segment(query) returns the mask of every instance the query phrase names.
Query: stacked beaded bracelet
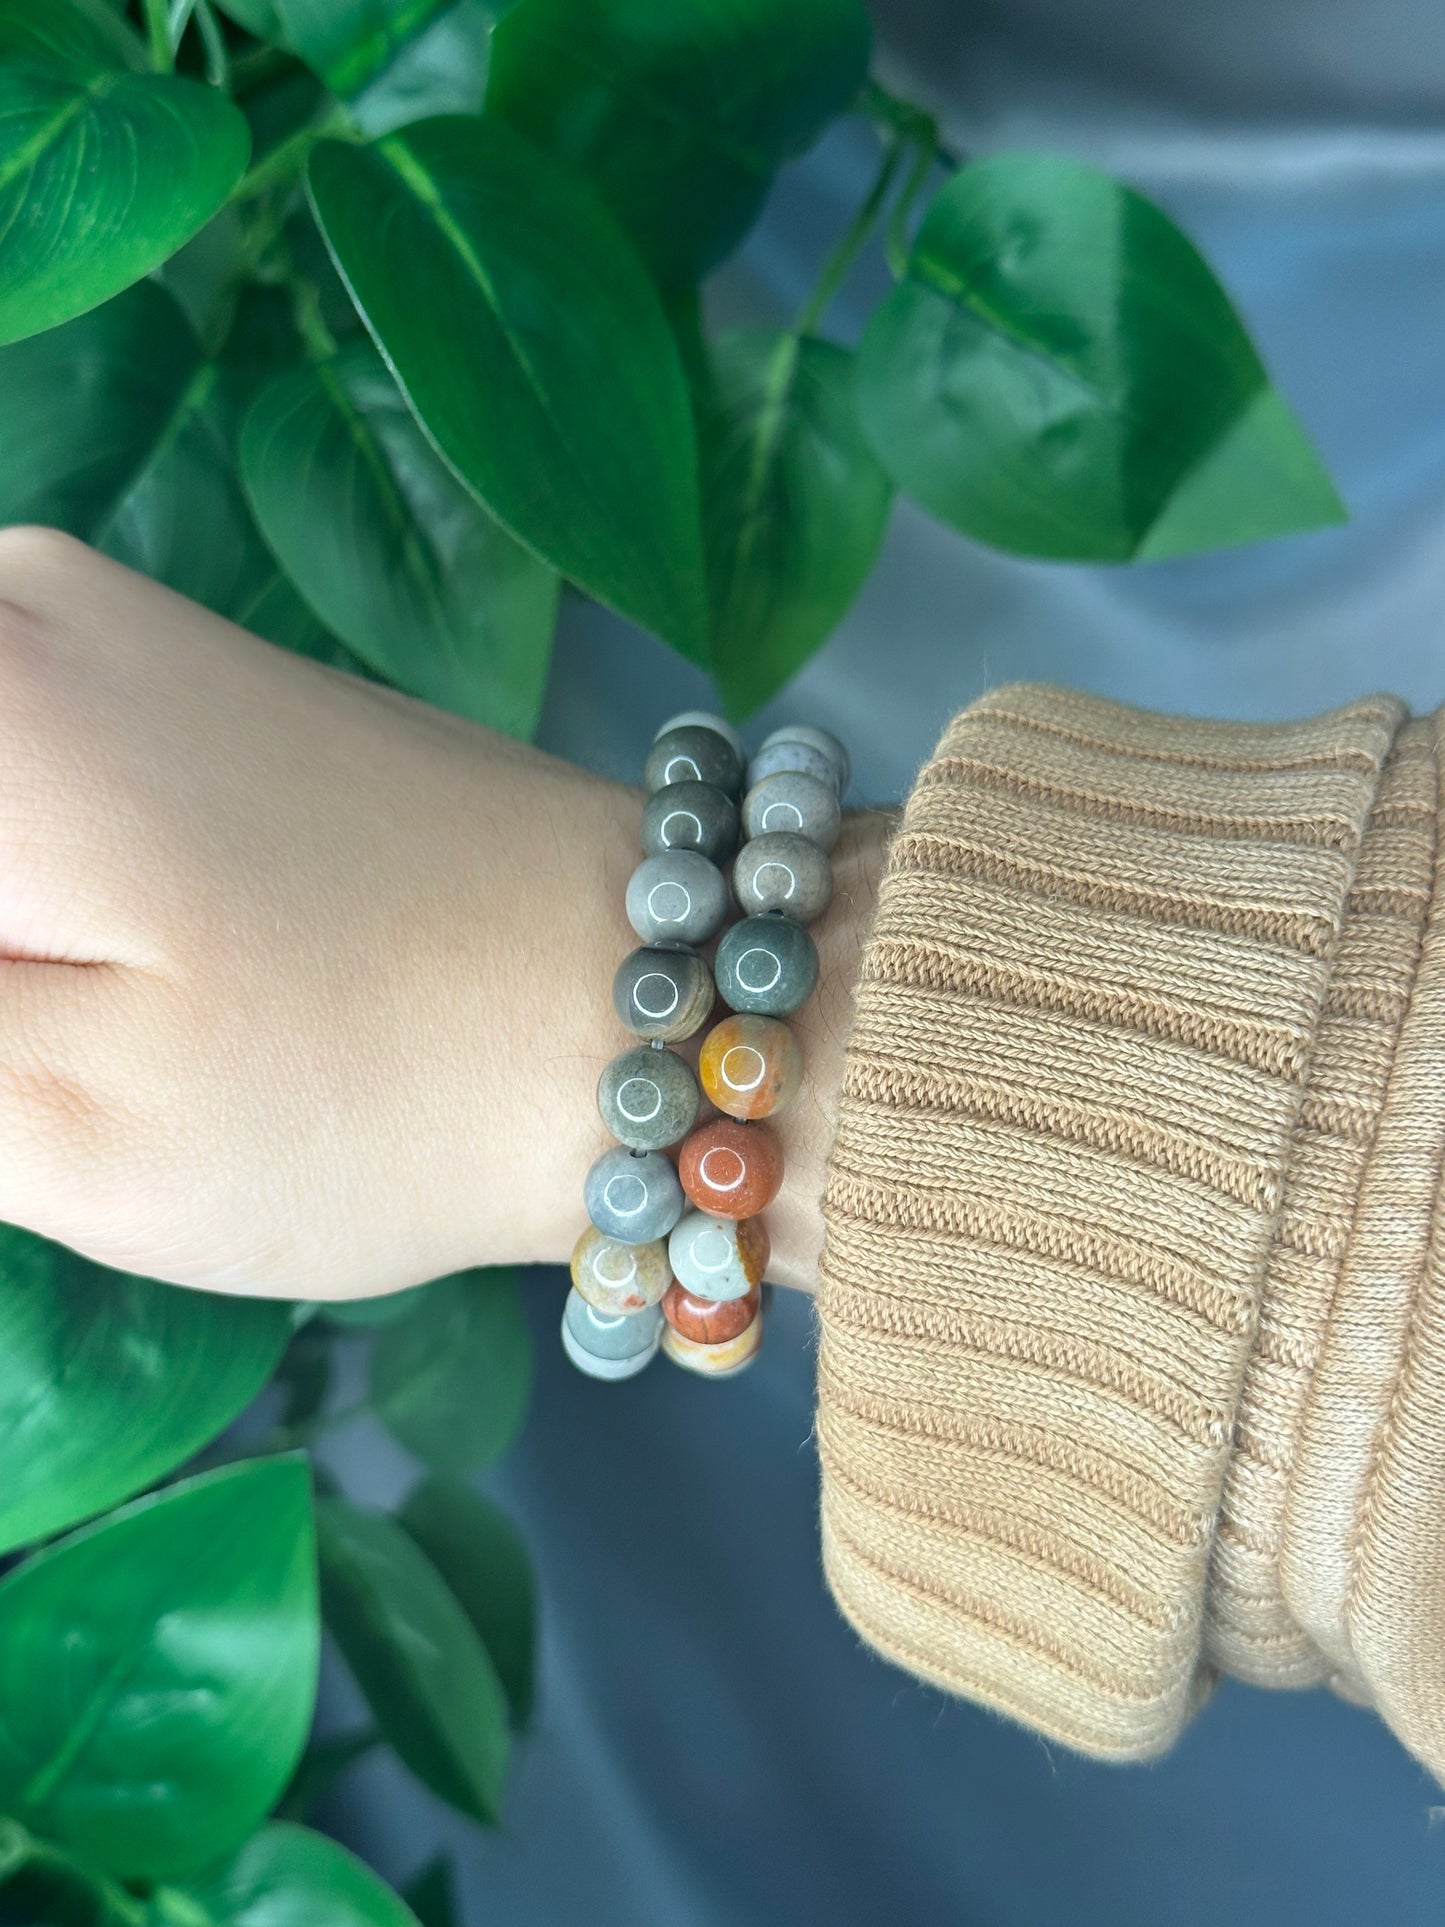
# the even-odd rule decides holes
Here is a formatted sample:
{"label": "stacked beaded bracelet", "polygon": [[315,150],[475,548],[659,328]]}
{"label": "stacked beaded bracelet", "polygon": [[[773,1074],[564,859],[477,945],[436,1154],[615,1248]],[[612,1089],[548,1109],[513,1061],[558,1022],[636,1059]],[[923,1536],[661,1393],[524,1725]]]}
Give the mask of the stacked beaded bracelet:
{"label": "stacked beaded bracelet", "polygon": [[[624,1379],[641,1371],[661,1349],[677,1364],[706,1376],[729,1377],[747,1368],[760,1350],[769,1241],[759,1215],[781,1188],[782,1149],[764,1120],[787,1105],[799,1085],[802,1058],[785,1019],[803,1004],[817,981],[819,957],[806,927],[826,909],[833,888],[829,852],[838,835],[850,764],[842,745],[826,731],[799,725],[771,734],[748,766],[739,735],[719,717],[686,711],[659,729],[646,762],[641,862],[627,886],[626,913],[643,944],[620,965],[612,991],[620,1021],[644,1042],[612,1060],[599,1082],[598,1109],[618,1143],[595,1160],[583,1185],[589,1224],[574,1248],[561,1340],[574,1365],[595,1379]],[[703,1041],[698,1074],[670,1046],[692,1037],[710,1017],[717,994],[731,1011]],[[698,950],[720,931],[730,908],[724,866],[731,861],[732,892],[743,914],[722,936],[711,967]],[[697,1126],[704,1096],[720,1115]],[[682,1140],[676,1164],[665,1152]]]}

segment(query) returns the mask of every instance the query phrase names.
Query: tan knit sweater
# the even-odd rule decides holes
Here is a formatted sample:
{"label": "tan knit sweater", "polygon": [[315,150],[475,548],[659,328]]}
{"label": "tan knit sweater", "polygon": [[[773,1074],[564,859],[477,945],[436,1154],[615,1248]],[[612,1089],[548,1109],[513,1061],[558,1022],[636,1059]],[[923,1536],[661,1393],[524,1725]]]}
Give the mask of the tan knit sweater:
{"label": "tan knit sweater", "polygon": [[1169,1746],[1220,1670],[1273,1687],[1328,1683],[1375,1706],[1416,1756],[1445,1778],[1445,1209],[1437,1202],[1445,1147],[1445,891],[1438,890],[1441,718],[1411,721],[1384,697],[1303,724],[1247,726],[1169,719],[1039,687],[1001,689],[954,720],[915,788],[893,842],[864,964],[826,1193],[819,1393],[824,1561],[839,1606],[872,1645],[911,1670],[1097,1756],[1142,1759]]}

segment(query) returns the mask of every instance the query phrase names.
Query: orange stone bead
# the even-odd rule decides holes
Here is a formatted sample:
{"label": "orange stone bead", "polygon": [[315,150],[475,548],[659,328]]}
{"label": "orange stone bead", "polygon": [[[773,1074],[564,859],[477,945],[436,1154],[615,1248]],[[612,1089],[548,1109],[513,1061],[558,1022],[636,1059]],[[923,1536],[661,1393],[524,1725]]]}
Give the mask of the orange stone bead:
{"label": "orange stone bead", "polygon": [[706,1095],[717,1108],[734,1118],[750,1120],[766,1117],[782,1109],[796,1093],[801,1077],[801,1052],[787,1024],[770,1017],[738,1013],[725,1019],[710,1030],[702,1047],[699,1074]]}
{"label": "orange stone bead", "polygon": [[685,1194],[695,1206],[709,1214],[737,1219],[755,1217],[776,1197],[783,1179],[783,1157],[777,1138],[765,1124],[745,1124],[725,1116],[692,1132],[683,1143],[679,1159],[679,1175]]}
{"label": "orange stone bead", "polygon": [[726,1342],[741,1335],[759,1314],[761,1302],[761,1288],[755,1285],[745,1296],[723,1301],[709,1300],[689,1291],[678,1282],[673,1282],[662,1301],[662,1311],[670,1326],[684,1338],[700,1344],[714,1344]]}

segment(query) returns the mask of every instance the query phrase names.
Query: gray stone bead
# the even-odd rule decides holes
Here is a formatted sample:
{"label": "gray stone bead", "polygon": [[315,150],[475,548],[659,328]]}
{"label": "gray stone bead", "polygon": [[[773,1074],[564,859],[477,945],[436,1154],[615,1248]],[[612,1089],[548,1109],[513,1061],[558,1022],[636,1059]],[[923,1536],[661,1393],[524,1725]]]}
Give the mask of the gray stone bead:
{"label": "gray stone bead", "polygon": [[714,1006],[714,982],[706,960],[691,951],[643,947],[632,952],[619,967],[613,983],[613,1004],[620,1021],[630,1030],[644,1038],[673,1044],[691,1037],[708,1020]]}
{"label": "gray stone bead", "polygon": [[667,730],[655,740],[648,754],[644,771],[644,786],[651,792],[670,784],[685,781],[698,781],[712,784],[732,796],[740,789],[744,767],[744,758],[728,739],[710,727],[687,724]]}
{"label": "gray stone bead", "polygon": [[767,777],[782,772],[791,772],[812,776],[837,793],[837,781],[835,765],[822,751],[809,744],[790,739],[772,742],[770,747],[760,750],[750,763],[747,774],[747,786],[749,790]]}
{"label": "gray stone bead", "polygon": [[840,801],[847,792],[851,778],[851,765],[847,750],[841,741],[829,731],[808,724],[792,724],[772,732],[764,741],[759,751],[760,755],[776,744],[784,742],[804,743],[825,755],[833,765],[837,791]]}
{"label": "gray stone bead", "polygon": [[788,917],[775,914],[747,917],[731,926],[721,939],[713,963],[718,993],[732,1010],[786,1018],[804,1003],[817,983],[819,965],[816,947],[805,929]]}
{"label": "gray stone bead", "polygon": [[666,785],[649,796],[642,813],[641,844],[647,855],[659,855],[675,848],[695,851],[717,865],[729,860],[737,848],[740,815],[732,798],[712,784],[689,781]]}
{"label": "gray stone bead", "polygon": [[829,783],[799,772],[780,771],[766,777],[746,792],[742,811],[745,836],[751,838],[772,832],[786,832],[802,835],[826,851],[833,847],[841,827],[841,815],[836,793]]}
{"label": "gray stone bead", "polygon": [[633,1313],[618,1314],[599,1311],[573,1288],[568,1293],[564,1311],[564,1324],[582,1348],[596,1358],[611,1360],[633,1358],[639,1353],[654,1351],[664,1321],[660,1305],[654,1305]]}
{"label": "gray stone bead", "polygon": [[644,1046],[622,1053],[607,1066],[600,1079],[597,1097],[599,1112],[608,1131],[628,1148],[649,1151],[663,1149],[685,1136],[695,1122],[701,1099],[697,1078],[689,1065],[673,1052]]}
{"label": "gray stone bead", "polygon": [[717,866],[693,850],[673,850],[645,858],[628,881],[625,910],[634,929],[647,945],[668,942],[696,945],[705,943],[719,930],[727,915],[729,900],[726,880]]}
{"label": "gray stone bead", "polygon": [[667,1236],[683,1212],[685,1200],[675,1166],[658,1151],[638,1153],[617,1146],[603,1153],[591,1166],[584,1181],[584,1204],[592,1223],[604,1236],[629,1245],[648,1243]]}
{"label": "gray stone bead", "polygon": [[663,1312],[655,1305],[621,1316],[593,1309],[578,1291],[568,1291],[563,1316],[563,1350],[574,1366],[592,1378],[632,1378],[652,1363],[663,1340]]}
{"label": "gray stone bead", "polygon": [[667,719],[654,734],[653,742],[675,729],[686,727],[697,727],[707,729],[724,738],[733,749],[741,766],[746,762],[746,752],[742,738],[736,728],[721,715],[693,708],[677,714]]}
{"label": "gray stone bead", "polygon": [[809,839],[791,832],[771,832],[749,840],[741,849],[732,869],[733,889],[740,907],[749,917],[776,911],[803,925],[812,922],[826,909],[832,894],[832,868],[827,854]]}

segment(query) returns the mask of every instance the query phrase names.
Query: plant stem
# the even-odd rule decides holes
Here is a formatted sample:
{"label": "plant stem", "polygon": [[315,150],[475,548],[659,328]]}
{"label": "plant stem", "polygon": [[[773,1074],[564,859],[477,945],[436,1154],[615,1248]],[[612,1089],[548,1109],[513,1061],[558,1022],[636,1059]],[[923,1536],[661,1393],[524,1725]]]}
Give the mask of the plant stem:
{"label": "plant stem", "polygon": [[812,332],[842,285],[857,256],[873,232],[890,191],[904,152],[903,138],[895,131],[890,134],[879,169],[868,195],[850,227],[824,264],[817,283],[795,326],[795,334],[802,336]]}
{"label": "plant stem", "polygon": [[209,0],[195,0],[194,15],[204,51],[206,76],[209,83],[223,91],[230,92],[230,59],[224,36]]}
{"label": "plant stem", "polygon": [[939,137],[936,119],[923,109],[884,88],[876,80],[869,78],[858,101],[858,110],[879,124],[911,142],[926,143],[938,163],[954,171],[964,164],[967,157],[945,144]]}
{"label": "plant stem", "polygon": [[357,137],[345,110],[338,106],[334,106],[319,119],[301,128],[281,142],[251,168],[234,189],[230,198],[233,203],[247,200],[278,186],[289,186],[300,176],[311,150],[321,139],[337,137],[353,139]]}
{"label": "plant stem", "polygon": [[230,62],[233,92],[239,96],[245,95],[278,75],[291,70],[300,70],[302,64],[284,49],[268,45],[256,45],[236,55]]}
{"label": "plant stem", "polygon": [[895,279],[901,279],[906,272],[909,249],[908,218],[933,166],[936,156],[931,145],[921,142],[916,146],[912,165],[889,216],[885,245],[888,267]]}
{"label": "plant stem", "polygon": [[147,1903],[125,1889],[118,1881],[54,1844],[36,1836],[11,1817],[0,1820],[0,1885],[28,1867],[47,1868],[90,1894],[106,1927],[146,1927],[149,1911]]}
{"label": "plant stem", "polygon": [[143,0],[151,61],[154,68],[160,73],[174,73],[175,63],[170,31],[168,0]]}

